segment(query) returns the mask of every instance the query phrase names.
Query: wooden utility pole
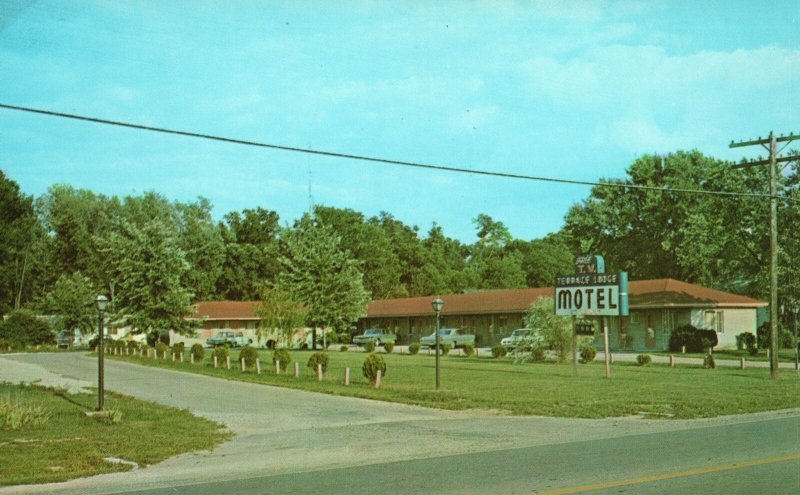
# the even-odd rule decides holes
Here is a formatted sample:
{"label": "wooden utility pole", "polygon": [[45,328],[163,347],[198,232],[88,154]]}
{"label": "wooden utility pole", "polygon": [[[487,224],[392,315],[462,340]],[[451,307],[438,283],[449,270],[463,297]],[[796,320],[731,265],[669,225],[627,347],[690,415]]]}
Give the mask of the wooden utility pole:
{"label": "wooden utility pole", "polygon": [[768,165],[770,172],[770,350],[770,370],[772,379],[777,378],[778,372],[778,289],[777,266],[777,187],[778,163],[797,160],[797,157],[786,157],[778,158],[779,151],[776,146],[779,141],[788,143],[800,137],[792,134],[778,137],[771,131],[767,138],[741,142],[737,143],[731,142],[729,147],[734,148],[757,145],[761,145],[769,151],[769,159],[752,161],[733,166],[735,168]]}

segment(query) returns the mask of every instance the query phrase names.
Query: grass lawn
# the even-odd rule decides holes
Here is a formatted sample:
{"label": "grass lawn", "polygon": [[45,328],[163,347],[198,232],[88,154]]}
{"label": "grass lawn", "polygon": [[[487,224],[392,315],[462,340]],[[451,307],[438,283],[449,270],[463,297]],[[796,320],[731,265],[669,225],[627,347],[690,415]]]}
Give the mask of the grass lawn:
{"label": "grass lawn", "polygon": [[105,398],[105,411],[116,410],[121,411],[121,420],[115,424],[107,424],[84,414],[97,408],[96,394],[69,395],[57,390],[1,383],[0,388],[0,406],[10,403],[37,406],[49,413],[49,419],[44,425],[10,429],[6,423],[0,407],[0,486],[9,485],[55,482],[104,473],[130,470],[132,466],[104,461],[107,456],[135,462],[142,466],[159,462],[167,458],[181,453],[212,448],[230,436],[219,424],[192,415],[186,410],[181,410],[107,392]]}
{"label": "grass lawn", "polygon": [[[441,358],[441,392],[434,391],[435,358],[427,355],[384,355],[388,368],[380,389],[373,388],[362,375],[361,368],[366,353],[329,351],[329,369],[323,381],[318,383],[315,371],[305,367],[311,352],[293,351],[292,360],[300,363],[300,378],[295,378],[291,366],[288,374],[276,375],[271,362],[272,352],[261,350],[262,374],[258,376],[250,370],[243,374],[237,367],[236,351],[232,352],[232,369],[213,368],[208,351],[203,363],[193,364],[115,355],[115,359],[233,379],[327,393],[457,410],[476,408],[505,411],[512,414],[594,418],[623,416],[643,413],[657,417],[694,418],[800,407],[800,377],[793,371],[781,371],[779,379],[771,380],[767,369],[704,369],[698,366],[678,366],[674,368],[655,364],[643,367],[630,363],[618,363],[612,366],[612,380],[605,379],[603,363],[579,364],[579,377],[573,377],[571,364],[543,363],[513,364],[510,359],[472,358],[450,356]],[[343,385],[345,367],[351,368],[351,386]]]}

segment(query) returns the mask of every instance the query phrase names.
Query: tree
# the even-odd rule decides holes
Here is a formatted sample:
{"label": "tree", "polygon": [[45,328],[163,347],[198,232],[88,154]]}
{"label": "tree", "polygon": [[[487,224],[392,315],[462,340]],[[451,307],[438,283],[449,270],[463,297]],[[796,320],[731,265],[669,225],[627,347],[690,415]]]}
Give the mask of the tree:
{"label": "tree", "polygon": [[341,245],[350,252],[351,256],[360,262],[364,275],[364,287],[372,294],[373,298],[380,299],[396,297],[404,294],[405,290],[400,282],[400,260],[392,248],[389,238],[377,218],[372,218],[367,221],[361,213],[348,209],[341,209],[332,207],[316,206],[314,210],[314,217],[320,224],[328,226],[341,238]]}
{"label": "tree", "polygon": [[190,267],[184,274],[183,285],[191,290],[196,300],[207,300],[216,294],[216,284],[222,273],[225,256],[225,248],[220,232],[213,223],[211,217],[211,204],[206,198],[201,198],[195,203],[184,204],[180,203],[175,205],[179,216],[178,234],[180,240],[179,244],[185,255]]}
{"label": "tree", "polygon": [[[601,254],[606,257],[606,271],[627,270],[632,279],[672,278],[747,294],[757,297],[767,293],[766,257],[769,252],[768,221],[768,202],[760,198],[681,194],[620,187],[594,187],[589,198],[580,205],[573,206],[567,215],[565,228],[576,254]],[[697,151],[679,152],[664,156],[645,156],[635,161],[628,169],[628,180],[605,181],[622,185],[640,185],[658,188],[763,193],[766,181],[766,167],[733,168],[722,162],[704,156]]]}
{"label": "tree", "polygon": [[307,310],[307,321],[313,329],[312,346],[316,349],[316,329],[329,327],[337,331],[348,329],[362,314],[370,296],[363,287],[363,278],[358,265],[340,245],[340,239],[329,226],[321,225],[306,213],[297,223],[294,229],[286,231],[283,237],[285,244],[285,255],[280,259],[284,269],[279,278],[280,284],[288,289],[296,300],[302,303]]}
{"label": "tree", "polygon": [[467,268],[474,273],[481,289],[501,289],[525,287],[525,274],[522,268],[522,257],[520,253],[509,246],[512,239],[510,233],[502,222],[494,221],[489,215],[481,214],[473,220],[478,231],[478,240],[473,248],[473,252]]}
{"label": "tree", "polygon": [[35,263],[36,257],[35,243],[39,226],[34,214],[32,197],[21,194],[18,184],[10,179],[0,170],[0,237],[2,241],[0,245],[0,317],[12,309],[19,309],[23,300],[31,294],[31,266]]}
{"label": "tree", "polygon": [[279,287],[263,286],[260,298],[261,304],[256,308],[256,313],[260,320],[256,333],[257,338],[259,342],[276,330],[286,347],[291,347],[293,337],[296,329],[305,325],[306,313],[301,305],[293,296],[289,290]]}
{"label": "tree", "polygon": [[571,319],[567,317],[556,316],[553,298],[543,297],[536,300],[530,307],[525,316],[526,327],[531,329],[535,340],[543,342],[546,346],[555,351],[559,362],[566,362],[571,349],[572,335]]}
{"label": "tree", "polygon": [[563,233],[548,234],[544,239],[536,239],[528,242],[520,240],[511,241],[510,248],[520,253],[522,258],[521,263],[522,268],[526,275],[526,286],[531,287],[547,287],[553,285],[557,276],[573,273],[575,257],[571,251],[568,241]]}
{"label": "tree", "polygon": [[48,311],[56,314],[58,327],[67,330],[71,336],[76,328],[86,335],[90,334],[95,330],[96,320],[96,315],[94,307],[94,302],[97,292],[89,278],[84,276],[80,272],[76,272],[71,275],[61,275],[46,298],[45,304]]}
{"label": "tree", "polygon": [[262,285],[276,282],[278,274],[281,270],[279,243],[279,218],[277,213],[259,208],[254,209],[245,209],[242,213],[232,212],[225,215],[225,221],[218,226],[223,241],[225,257],[216,286],[216,294],[221,298],[235,300],[255,300],[259,298],[259,290]]}
{"label": "tree", "polygon": [[121,221],[103,253],[115,262],[119,284],[119,290],[113,302],[118,316],[126,319],[137,333],[163,332],[171,330],[183,335],[194,334],[194,324],[185,319],[193,313],[191,305],[191,293],[180,283],[190,267],[175,235],[161,220],[154,218],[140,226],[128,221]]}

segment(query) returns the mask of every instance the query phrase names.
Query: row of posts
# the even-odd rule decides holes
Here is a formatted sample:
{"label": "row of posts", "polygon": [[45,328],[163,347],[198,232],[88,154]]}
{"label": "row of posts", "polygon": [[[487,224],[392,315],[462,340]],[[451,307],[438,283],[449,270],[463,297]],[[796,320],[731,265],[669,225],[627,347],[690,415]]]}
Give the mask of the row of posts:
{"label": "row of posts", "polygon": [[[158,358],[158,352],[154,349],[148,349],[142,348],[140,351],[140,357],[149,357]],[[183,354],[174,352],[170,354],[172,362],[184,362]],[[346,366],[344,374],[344,385],[350,386],[350,368]],[[322,381],[324,375],[322,365],[318,363],[317,368],[317,373],[318,381]],[[294,376],[299,378],[300,374],[300,363],[294,361]],[[256,357],[255,366],[256,374],[261,375],[261,368],[260,359]],[[381,370],[378,370],[375,384],[375,388],[379,388],[381,384]],[[281,366],[279,361],[275,361],[275,371],[277,375],[281,374]],[[240,359],[240,368],[242,372],[246,372],[247,367],[244,359]],[[213,359],[213,366],[216,370],[219,366],[218,357],[214,354]],[[231,366],[230,356],[226,356],[225,363],[225,367],[230,370]],[[189,353],[190,363],[195,364],[194,355]],[[164,351],[162,359],[167,360],[169,356]],[[125,355],[131,355],[130,349],[125,348]],[[111,352],[115,354],[121,353],[116,348]]]}

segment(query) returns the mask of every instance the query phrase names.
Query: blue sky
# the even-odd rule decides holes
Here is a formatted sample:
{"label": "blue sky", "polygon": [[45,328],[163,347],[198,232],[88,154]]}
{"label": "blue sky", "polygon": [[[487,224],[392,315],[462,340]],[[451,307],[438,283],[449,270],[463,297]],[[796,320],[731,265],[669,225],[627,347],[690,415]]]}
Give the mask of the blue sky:
{"label": "blue sky", "polygon": [[[641,154],[692,149],[726,160],[757,152],[727,149],[732,140],[799,130],[797,104],[800,94],[800,1],[771,1],[767,9],[758,2],[714,1],[573,2],[273,1],[191,2],[23,1],[0,1],[0,102],[264,142],[459,167],[582,180],[624,177],[626,167]],[[128,195],[154,190],[174,200],[211,199],[216,219],[230,211],[259,206],[276,211],[289,223],[309,208],[309,186],[314,203],[358,210],[369,216],[385,211],[424,232],[436,221],[449,235],[471,243],[476,236],[472,219],[482,212],[504,222],[516,238],[531,239],[559,230],[569,206],[588,197],[588,187],[449,174],[201,141],[0,110],[0,168],[28,194],[41,195],[56,182],[107,194]]]}

